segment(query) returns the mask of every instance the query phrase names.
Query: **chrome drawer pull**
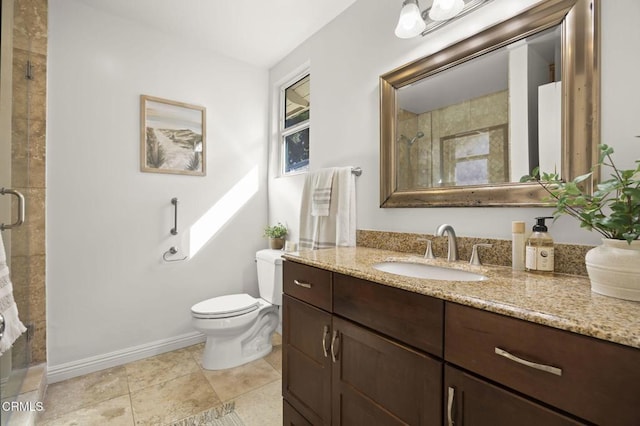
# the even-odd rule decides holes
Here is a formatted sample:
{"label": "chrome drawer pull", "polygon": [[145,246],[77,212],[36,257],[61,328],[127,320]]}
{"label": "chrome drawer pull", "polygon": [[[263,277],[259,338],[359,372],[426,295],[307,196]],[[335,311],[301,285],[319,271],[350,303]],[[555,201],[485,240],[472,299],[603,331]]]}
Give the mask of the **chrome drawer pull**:
{"label": "chrome drawer pull", "polygon": [[298,286],[306,288],[311,288],[312,286],[312,284],[306,282],[302,282],[295,279],[294,280],[294,284],[296,284]]}
{"label": "chrome drawer pull", "polygon": [[337,362],[338,351],[339,341],[339,337],[338,333],[335,329],[333,332],[331,344],[331,355],[332,361],[333,363]]}
{"label": "chrome drawer pull", "polygon": [[495,353],[506,358],[510,360],[529,367],[539,370],[547,372],[558,376],[562,376],[562,369],[548,365],[536,363],[520,358],[502,349],[495,347]]}
{"label": "chrome drawer pull", "polygon": [[452,387],[448,387],[448,391],[447,412],[447,424],[448,426],[452,426],[454,425],[453,414],[453,406],[455,394],[455,389]]}
{"label": "chrome drawer pull", "polygon": [[328,357],[329,355],[329,351],[327,347],[326,340],[329,335],[329,326],[327,325],[325,325],[323,329],[323,331],[322,344],[324,357]]}

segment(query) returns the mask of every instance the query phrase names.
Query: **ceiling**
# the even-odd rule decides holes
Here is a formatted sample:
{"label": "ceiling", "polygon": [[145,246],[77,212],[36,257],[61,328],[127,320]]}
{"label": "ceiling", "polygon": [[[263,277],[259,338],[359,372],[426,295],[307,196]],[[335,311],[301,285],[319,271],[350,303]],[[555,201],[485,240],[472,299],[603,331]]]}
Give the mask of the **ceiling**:
{"label": "ceiling", "polygon": [[190,43],[257,66],[270,68],[289,53],[297,46],[340,14],[357,0],[151,0],[77,0],[96,9],[169,33]]}
{"label": "ceiling", "polygon": [[556,63],[556,54],[561,48],[561,29],[560,25],[533,35],[525,39],[476,58],[402,88],[398,92],[398,105],[403,109],[418,114],[457,104],[466,100],[474,99],[509,88],[508,74],[509,70],[509,51],[514,46],[521,45],[525,41],[529,48],[534,51],[549,64]]}

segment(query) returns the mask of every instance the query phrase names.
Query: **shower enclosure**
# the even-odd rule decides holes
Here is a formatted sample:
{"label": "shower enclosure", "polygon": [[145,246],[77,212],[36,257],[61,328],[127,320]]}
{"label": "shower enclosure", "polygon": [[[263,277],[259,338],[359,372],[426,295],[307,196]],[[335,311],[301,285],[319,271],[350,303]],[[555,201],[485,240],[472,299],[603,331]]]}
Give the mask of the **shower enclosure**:
{"label": "shower enclosure", "polygon": [[[46,44],[47,2],[40,0],[2,0],[1,12],[0,86],[0,188],[5,188],[0,193],[0,223],[5,225],[1,233],[13,288],[13,295],[18,307],[20,319],[27,329],[0,358],[0,397],[3,402],[0,412],[0,424],[14,424],[11,419],[22,414],[7,408],[6,401],[12,401],[19,397],[22,402],[25,391],[25,374],[36,365],[46,361],[45,336],[45,257],[44,224],[45,170],[44,166],[46,115]],[[24,223],[19,219],[26,212]]]}

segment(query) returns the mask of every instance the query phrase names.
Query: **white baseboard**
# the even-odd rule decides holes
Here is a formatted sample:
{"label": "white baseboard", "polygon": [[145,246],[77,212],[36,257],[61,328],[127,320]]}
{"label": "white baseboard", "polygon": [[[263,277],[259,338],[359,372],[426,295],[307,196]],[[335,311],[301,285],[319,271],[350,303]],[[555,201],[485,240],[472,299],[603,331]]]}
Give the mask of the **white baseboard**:
{"label": "white baseboard", "polygon": [[204,342],[207,337],[199,332],[191,332],[186,334],[108,353],[58,365],[49,365],[47,368],[47,380],[49,384],[80,376],[86,374],[121,365],[174,350]]}

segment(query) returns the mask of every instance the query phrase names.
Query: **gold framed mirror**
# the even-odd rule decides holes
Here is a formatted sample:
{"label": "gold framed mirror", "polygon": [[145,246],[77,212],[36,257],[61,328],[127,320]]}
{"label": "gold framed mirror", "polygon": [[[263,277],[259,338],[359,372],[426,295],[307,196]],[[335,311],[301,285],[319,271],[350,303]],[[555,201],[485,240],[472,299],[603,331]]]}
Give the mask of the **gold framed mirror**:
{"label": "gold framed mirror", "polygon": [[[380,206],[388,207],[544,206],[545,191],[535,183],[519,183],[520,177],[530,172],[550,148],[559,145],[557,164],[564,179],[569,180],[588,172],[596,159],[600,133],[599,122],[600,91],[599,80],[599,0],[547,0],[509,19],[431,55],[419,59],[380,76]],[[499,90],[490,94],[474,95],[456,104],[456,108],[464,102],[467,110],[479,110],[478,105],[486,105],[486,96],[500,100],[501,110],[496,115],[506,115],[505,108],[509,110],[508,117],[502,120],[488,120],[446,132],[434,132],[432,128],[457,127],[441,123],[444,108],[451,108],[451,100],[439,109],[407,112],[400,103],[407,88],[419,86],[431,79],[437,79],[487,57],[497,57],[499,51],[511,52],[528,41],[554,32],[558,35],[556,60],[560,62],[561,83],[555,90],[559,117],[552,120],[556,122],[558,143],[538,140],[537,123],[532,123],[528,140],[513,129],[511,109],[516,107],[514,89]],[[484,178],[461,179],[455,164],[463,164],[463,159],[453,165],[445,159],[457,157],[455,152],[464,150],[472,160],[463,165],[472,171],[480,163],[502,163],[495,166],[485,166]],[[408,117],[417,121],[429,117],[429,126],[408,128],[401,121]],[[517,151],[532,153],[524,165],[516,166],[509,159],[510,154],[514,159],[522,157]],[[479,152],[478,139],[483,141],[487,152]],[[406,179],[407,173],[414,173],[413,179]],[[420,143],[429,146],[416,149]],[[421,98],[438,97],[427,94]],[[549,109],[545,106],[540,111]]]}

